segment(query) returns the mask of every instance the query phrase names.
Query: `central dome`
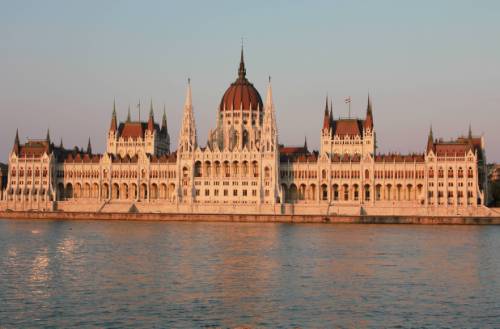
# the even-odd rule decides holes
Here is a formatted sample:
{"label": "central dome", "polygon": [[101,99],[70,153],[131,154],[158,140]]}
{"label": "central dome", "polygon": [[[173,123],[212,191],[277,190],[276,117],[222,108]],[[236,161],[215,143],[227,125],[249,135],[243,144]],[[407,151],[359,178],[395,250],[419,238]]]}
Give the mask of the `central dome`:
{"label": "central dome", "polygon": [[228,111],[237,110],[241,108],[244,110],[263,111],[263,105],[261,97],[259,93],[252,83],[249,82],[246,77],[246,72],[243,55],[243,48],[241,54],[240,64],[238,72],[238,77],[235,82],[233,82],[223,95],[219,109],[221,111]]}

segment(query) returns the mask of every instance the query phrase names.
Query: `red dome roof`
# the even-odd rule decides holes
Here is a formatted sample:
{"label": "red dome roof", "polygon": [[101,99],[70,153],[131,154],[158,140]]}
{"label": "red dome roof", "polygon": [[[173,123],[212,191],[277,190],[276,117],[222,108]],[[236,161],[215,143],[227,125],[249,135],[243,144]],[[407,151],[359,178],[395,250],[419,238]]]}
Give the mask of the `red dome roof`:
{"label": "red dome roof", "polygon": [[229,111],[242,108],[245,110],[263,110],[263,105],[261,97],[256,88],[246,78],[246,71],[243,58],[243,49],[241,55],[240,67],[239,68],[237,81],[233,82],[223,95],[220,105],[220,111]]}

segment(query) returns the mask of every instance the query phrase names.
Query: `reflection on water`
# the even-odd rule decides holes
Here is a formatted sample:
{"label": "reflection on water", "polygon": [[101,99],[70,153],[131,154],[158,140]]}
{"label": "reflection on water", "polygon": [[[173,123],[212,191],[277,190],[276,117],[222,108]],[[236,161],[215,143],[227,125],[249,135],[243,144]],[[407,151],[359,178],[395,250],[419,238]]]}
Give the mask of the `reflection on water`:
{"label": "reflection on water", "polygon": [[361,225],[312,225],[201,223],[20,221],[0,220],[0,328],[52,326],[204,328],[246,325],[262,328],[393,327],[500,327],[500,227]]}

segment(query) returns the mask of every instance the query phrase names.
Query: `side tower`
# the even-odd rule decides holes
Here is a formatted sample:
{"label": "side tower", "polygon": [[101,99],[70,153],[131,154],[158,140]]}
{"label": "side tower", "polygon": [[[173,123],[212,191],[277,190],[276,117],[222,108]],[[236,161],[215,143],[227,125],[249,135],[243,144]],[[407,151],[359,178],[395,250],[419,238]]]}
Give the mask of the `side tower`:
{"label": "side tower", "polygon": [[149,115],[147,122],[139,121],[132,121],[129,107],[127,118],[125,122],[117,123],[116,106],[113,102],[113,109],[110,127],[108,132],[107,141],[107,153],[123,157],[127,156],[132,157],[136,156],[140,151],[150,155],[159,156],[170,153],[170,139],[166,125],[166,118],[164,122],[165,126],[160,127],[154,120],[154,113],[152,101],[151,102]]}
{"label": "side tower", "polygon": [[178,175],[178,197],[181,202],[188,203],[192,203],[194,195],[194,186],[193,182],[194,170],[194,154],[197,148],[197,136],[192,101],[192,94],[190,81],[189,78],[187,87],[186,96],[183,113],[182,125],[180,130],[177,155]]}
{"label": "side tower", "polygon": [[345,118],[333,119],[332,110],[332,105],[328,110],[328,98],[325,108],[323,119],[323,126],[321,132],[321,140],[320,153],[329,155],[330,157],[334,155],[347,155],[351,156],[358,155],[364,157],[369,156],[374,158],[376,150],[376,138],[373,120],[373,113],[371,100],[368,95],[366,114],[365,119],[353,118],[349,117]]}
{"label": "side tower", "polygon": [[277,201],[280,194],[279,187],[279,158],[278,135],[276,120],[275,109],[272,94],[271,80],[269,78],[269,82],[264,111],[262,138],[261,146],[263,174],[263,189],[262,198],[264,202],[273,204]]}

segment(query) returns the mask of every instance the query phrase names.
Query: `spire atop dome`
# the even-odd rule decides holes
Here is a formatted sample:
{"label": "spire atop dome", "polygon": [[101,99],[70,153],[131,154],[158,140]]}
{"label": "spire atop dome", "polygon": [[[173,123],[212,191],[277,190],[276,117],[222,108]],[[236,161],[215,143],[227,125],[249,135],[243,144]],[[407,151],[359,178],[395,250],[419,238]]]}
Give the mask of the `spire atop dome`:
{"label": "spire atop dome", "polygon": [[246,79],[246,70],[244,60],[244,50],[243,45],[242,43],[241,49],[240,62],[239,66],[238,75],[239,79],[243,80]]}

